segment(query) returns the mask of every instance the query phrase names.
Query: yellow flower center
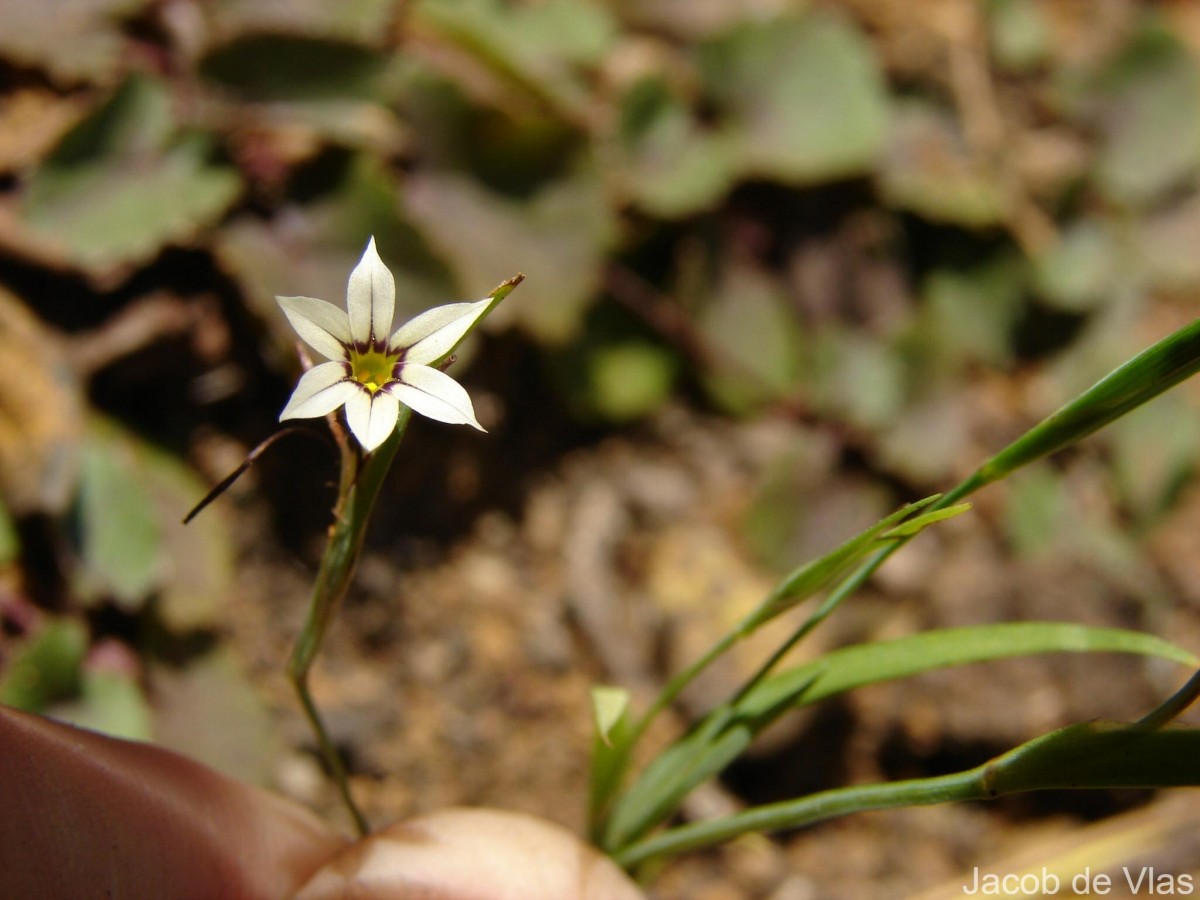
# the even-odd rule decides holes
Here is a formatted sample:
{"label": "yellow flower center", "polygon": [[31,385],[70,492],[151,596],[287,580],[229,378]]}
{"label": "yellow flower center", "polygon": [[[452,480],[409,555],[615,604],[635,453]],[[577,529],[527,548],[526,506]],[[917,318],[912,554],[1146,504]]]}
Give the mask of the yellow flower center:
{"label": "yellow flower center", "polygon": [[399,356],[375,350],[359,351],[351,348],[349,356],[352,378],[364,386],[373,394],[394,379],[392,373]]}

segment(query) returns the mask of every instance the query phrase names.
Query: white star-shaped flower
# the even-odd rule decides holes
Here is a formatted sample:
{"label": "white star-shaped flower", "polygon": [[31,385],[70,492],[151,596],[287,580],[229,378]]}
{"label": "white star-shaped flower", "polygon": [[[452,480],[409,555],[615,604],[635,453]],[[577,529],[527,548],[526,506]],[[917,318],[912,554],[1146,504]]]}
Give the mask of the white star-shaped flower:
{"label": "white star-shaped flower", "polygon": [[489,308],[491,299],[440,306],[424,312],[389,335],[395,306],[395,279],[380,258],[373,237],[349,278],[346,311],[323,300],[307,297],[276,297],[296,333],[312,348],[330,361],[315,365],[302,376],[279,419],[322,417],[344,405],[347,426],[367,453],[386,441],[396,426],[401,403],[430,418],[452,424],[468,424],[480,430],[469,395],[457,382],[436,368]]}

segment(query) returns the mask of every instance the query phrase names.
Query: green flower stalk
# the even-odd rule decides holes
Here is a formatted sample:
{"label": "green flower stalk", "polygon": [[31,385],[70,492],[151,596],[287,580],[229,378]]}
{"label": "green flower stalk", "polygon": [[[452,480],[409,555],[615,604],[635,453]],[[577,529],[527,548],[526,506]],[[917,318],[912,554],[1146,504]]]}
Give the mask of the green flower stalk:
{"label": "green flower stalk", "polygon": [[[333,616],[344,597],[356,567],[371,512],[413,411],[445,423],[470,425],[482,431],[468,393],[441,370],[453,361],[452,351],[522,279],[521,274],[505,282],[482,300],[441,306],[425,312],[390,334],[395,302],[395,281],[379,257],[373,237],[349,278],[346,311],[323,300],[306,297],[276,297],[300,338],[329,361],[313,366],[301,378],[279,419],[329,417],[341,451],[341,475],[329,540],[316,578],[307,618],[288,663],[288,673],[315,734],[324,759],[360,835],[370,830],[350,791],[345,767],[308,690],[308,675]],[[351,443],[332,414],[344,407],[345,422],[357,445]]]}

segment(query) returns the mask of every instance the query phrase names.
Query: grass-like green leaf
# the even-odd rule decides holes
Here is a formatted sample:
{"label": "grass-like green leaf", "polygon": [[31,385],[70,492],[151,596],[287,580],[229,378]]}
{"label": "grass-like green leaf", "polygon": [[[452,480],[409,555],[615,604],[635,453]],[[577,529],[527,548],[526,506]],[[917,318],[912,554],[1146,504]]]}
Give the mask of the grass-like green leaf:
{"label": "grass-like green leaf", "polygon": [[943,499],[943,505],[1007,476],[1020,467],[1078,441],[1157,396],[1200,370],[1200,318],[1135,356],[985,462],[973,475]]}
{"label": "grass-like green leaf", "polygon": [[915,513],[938,500],[937,495],[906,505],[828,553],[795,569],[780,582],[763,604],[742,623],[738,632],[748,633],[778,615],[792,608],[826,587],[875,550],[881,541],[889,539],[888,532]]}
{"label": "grass-like green leaf", "polygon": [[[827,587],[871,554],[911,535],[890,535],[906,518],[938,501],[937,495],[903,507],[827,554],[800,567],[781,580],[769,596],[733,630],[716,643],[704,656],[673,678],[648,711],[610,748],[605,749],[604,780],[593,779],[593,812],[601,813],[608,808],[629,764],[632,749],[656,716],[705,668],[757,628]],[[703,736],[705,728],[713,727],[711,718],[688,739],[697,752],[678,751],[689,758],[685,766],[676,766],[671,751],[650,766],[635,792],[647,793],[645,807],[631,812],[626,805],[616,808],[619,820],[605,827],[597,817],[592,819],[592,832],[606,834],[604,841],[621,840],[628,822],[635,828],[649,827],[655,814],[670,810],[694,785],[725,766],[737,753],[722,759],[710,758]],[[752,682],[757,684],[791,645],[823,620],[836,605],[827,602],[817,609]],[[928,525],[963,510],[956,508],[916,518],[912,535]]]}
{"label": "grass-like green leaf", "polygon": [[946,776],[850,787],[821,792],[794,800],[756,807],[726,818],[675,828],[614,853],[615,861],[629,869],[651,860],[720,843],[742,834],[806,826],[829,818],[864,811],[956,801],[990,799],[1006,794],[1053,788],[1160,787],[1200,785],[1200,727],[1175,727],[1158,730],[1123,723],[1099,722],[1074,725],[1036,739],[978,768]]}
{"label": "grass-like green leaf", "polygon": [[719,772],[748,746],[752,738],[790,709],[870,684],[898,679],[941,668],[991,660],[1051,652],[1121,652],[1160,657],[1191,666],[1197,663],[1195,655],[1154,635],[1118,629],[1096,628],[1070,623],[1026,622],[985,625],[925,632],[894,640],[846,647],[761,682],[734,703],[718,707],[683,738],[656,759],[615,806],[603,845],[612,852],[639,838],[670,815],[686,795],[701,782]]}
{"label": "grass-like green leaf", "polygon": [[1154,730],[1113,721],[1096,721],[1069,726],[1029,742],[1007,753],[983,767],[979,781],[986,797],[1043,789],[1200,786],[1200,727],[1177,727]]}
{"label": "grass-like green leaf", "polygon": [[1119,652],[1163,658],[1186,665],[1196,665],[1196,655],[1152,634],[1120,629],[1091,627],[1072,623],[1048,622],[1010,622],[929,631],[887,641],[854,645],[834,651],[814,661],[771,677],[746,694],[736,706],[737,718],[762,720],[764,726],[785,709],[814,702],[872,683],[894,680],[938,669],[977,662],[1052,652]]}
{"label": "grass-like green leaf", "polygon": [[745,725],[731,725],[730,709],[722,707],[703,720],[686,736],[655,758],[631,789],[624,794],[614,806],[606,827],[599,836],[603,847],[610,851],[623,846],[643,835],[673,812],[685,796],[697,785],[718,773],[746,749],[754,735]]}
{"label": "grass-like green leaf", "polygon": [[911,538],[933,524],[952,518],[970,509],[973,504],[963,503],[954,506],[933,510],[908,520],[899,525],[889,529],[880,536],[886,539],[895,538]]}
{"label": "grass-like green leaf", "polygon": [[975,799],[991,799],[1002,795],[1035,790],[1128,787],[1156,787],[1200,786],[1200,727],[1165,727],[1200,697],[1200,670],[1171,697],[1137,723],[1095,722],[1072,725],[1035,739],[974,769],[946,776],[835,789],[788,801],[758,807],[730,817],[673,829],[620,850],[613,855],[627,869],[651,859],[714,844],[748,832],[800,827],[839,815],[878,809]]}

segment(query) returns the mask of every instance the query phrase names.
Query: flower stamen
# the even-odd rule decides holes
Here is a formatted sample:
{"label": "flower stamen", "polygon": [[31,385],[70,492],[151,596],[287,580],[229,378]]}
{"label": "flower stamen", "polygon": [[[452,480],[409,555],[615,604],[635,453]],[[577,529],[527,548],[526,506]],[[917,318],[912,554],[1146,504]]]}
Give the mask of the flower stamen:
{"label": "flower stamen", "polygon": [[393,380],[393,373],[399,358],[399,354],[390,354],[374,350],[360,351],[352,348],[348,353],[351,377],[373,394],[377,392],[385,385]]}

